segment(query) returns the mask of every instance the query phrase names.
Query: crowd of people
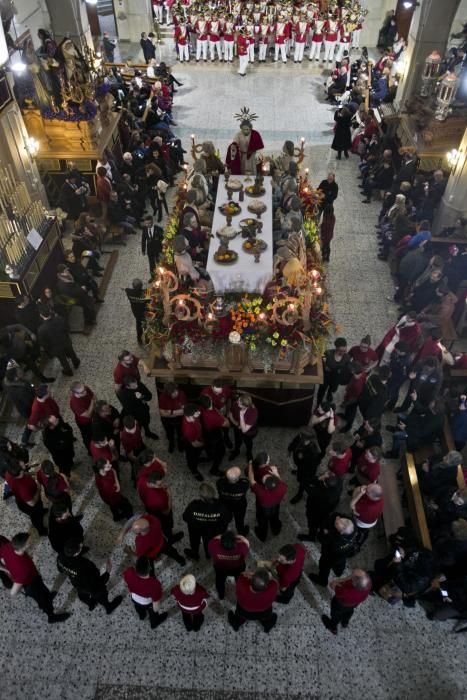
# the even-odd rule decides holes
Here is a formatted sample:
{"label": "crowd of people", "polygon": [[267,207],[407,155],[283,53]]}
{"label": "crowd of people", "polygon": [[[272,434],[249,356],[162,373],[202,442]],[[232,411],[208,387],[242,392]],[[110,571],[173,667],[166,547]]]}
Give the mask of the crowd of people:
{"label": "crowd of people", "polygon": [[[278,463],[254,447],[261,421],[251,396],[216,379],[195,397],[171,381],[158,391],[158,409],[169,455],[184,453],[187,479],[199,481],[199,496],[183,504],[167,485],[174,466],[159,457],[151,392],[142,379],[139,358],[124,348],[117,356],[112,376],[117,406],[101,397],[81,379],[71,383],[68,402],[76,426],[66,423],[63,402],[54,398],[50,386],[54,379],[43,374],[39,351],[58,359],[67,377],[81,366],[66,325],[69,306],[81,305],[87,329],[95,323],[95,304],[101,301],[95,279],[102,273],[100,252],[106,225],[133,234],[141,227],[141,250],[152,272],[162,250],[162,220],[168,211],[165,195],[183,169],[185,151],[173,131],[172,103],[176,80],[162,63],[154,84],[115,85],[115,95],[122,105],[121,136],[125,152],[121,163],[105,152],[97,164],[97,197],[102,207],[102,224],[91,217],[87,205],[88,188],[77,170],[68,173],[61,195],[61,205],[75,225],[72,248],[57,269],[57,284],[36,300],[22,296],[17,307],[17,323],[0,330],[4,389],[25,423],[20,442],[1,438],[0,465],[6,499],[11,497],[40,537],[47,537],[61,571],[90,611],[100,605],[111,615],[123,601],[121,594],[109,600],[110,567],[103,574],[94,562],[74,500],[75,446],[78,433],[92,468],[95,490],[114,522],[125,522],[115,541],[130,558],[121,574],[138,618],[156,628],[168,618],[159,572],[169,557],[181,567],[181,576],[169,591],[188,631],[199,631],[211,596],[224,600],[228,578],[235,579],[236,605],[226,615],[235,632],[247,621],[258,620],[266,633],[277,623],[277,605],[289,604],[305,575],[313,585],[332,589],[330,613],[322,616],[322,624],[334,635],[347,626],[356,608],[372,593],[393,604],[424,604],[432,619],[460,618],[457,631],[464,629],[467,612],[466,529],[466,491],[458,486],[457,477],[467,436],[467,400],[464,392],[443,384],[442,363],[465,363],[465,358],[452,356],[442,342],[442,323],[453,310],[465,272],[465,252],[458,250],[445,260],[430,250],[430,227],[446,183],[443,172],[421,173],[416,154],[398,149],[372,111],[366,113],[351,99],[336,115],[335,151],[357,154],[365,202],[383,191],[382,207],[377,227],[384,257],[393,259],[401,316],[374,349],[368,333],[352,348],[339,336],[324,356],[324,377],[309,424],[293,438]],[[367,572],[353,564],[382,519],[386,495],[382,486],[384,415],[393,441],[383,458],[396,459],[404,445],[413,452],[435,445],[435,458],[421,461],[417,470],[433,539],[433,552],[419,547],[408,527],[391,538],[390,552]],[[179,226],[184,250],[174,248],[180,269],[199,276],[206,256],[205,230],[209,225],[218,178],[225,168],[212,143],[207,141],[187,177],[188,191]],[[34,538],[25,530],[0,539],[0,578],[13,597],[22,592],[34,599],[51,624],[67,620],[70,614],[54,608],[55,591],[49,590],[30,553]],[[275,166],[274,200],[279,204],[274,233],[278,249],[287,249],[278,265],[283,275],[303,222],[297,167],[289,141]],[[272,561],[256,561],[251,555],[250,539],[258,547],[281,534],[283,513],[293,476],[298,484],[289,506],[304,507],[307,529],[277,548]],[[333,172],[321,184],[320,222],[324,261],[328,261],[335,218],[332,206],[340,191]],[[137,337],[141,341],[146,300],[143,282],[137,279],[126,291],[135,317]],[[212,564],[216,585],[208,591],[189,569],[204,556]],[[451,423],[456,448],[443,455],[440,447],[446,416]],[[28,454],[37,437],[50,456],[35,465]],[[319,542],[320,551],[317,569],[310,565],[305,542]],[[174,546],[187,535],[189,543],[182,553]],[[351,563],[351,575],[330,581],[331,572],[340,577]],[[255,506],[255,528],[248,510],[249,501]],[[90,252],[88,266],[81,265],[83,250]],[[182,518],[187,531],[173,529]]]}

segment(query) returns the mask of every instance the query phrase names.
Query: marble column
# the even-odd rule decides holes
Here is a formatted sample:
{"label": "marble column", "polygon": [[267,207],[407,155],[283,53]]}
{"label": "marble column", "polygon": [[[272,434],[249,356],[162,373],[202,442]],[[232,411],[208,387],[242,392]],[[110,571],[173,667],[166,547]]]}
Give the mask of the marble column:
{"label": "marble column", "polygon": [[408,38],[408,47],[406,53],[404,73],[398,87],[396,98],[396,105],[403,110],[408,100],[417,93],[421,85],[421,78],[426,58],[435,49],[443,56],[446,50],[451,31],[453,21],[461,0],[423,0],[415,8]]}
{"label": "marble column", "polygon": [[92,48],[93,44],[87,12],[85,0],[46,0],[46,5],[49,12],[51,28],[55,39],[58,43],[65,37],[69,38],[83,51],[87,45]]}
{"label": "marble column", "polygon": [[154,26],[151,0],[114,0],[114,10],[119,38],[124,41],[139,42],[143,31],[147,32],[152,31]]}
{"label": "marble column", "polygon": [[437,233],[444,227],[454,225],[457,218],[467,216],[467,128],[458,149],[458,155],[457,160],[453,168],[444,194],[439,208],[436,215],[433,227],[434,232]]}

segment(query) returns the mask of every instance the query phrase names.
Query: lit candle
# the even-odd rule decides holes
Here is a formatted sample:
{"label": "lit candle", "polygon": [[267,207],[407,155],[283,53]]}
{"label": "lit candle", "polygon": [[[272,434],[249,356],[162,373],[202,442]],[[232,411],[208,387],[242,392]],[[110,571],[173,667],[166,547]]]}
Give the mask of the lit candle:
{"label": "lit candle", "polygon": [[195,134],[191,134],[191,139],[193,146],[195,143]]}
{"label": "lit candle", "polygon": [[207,315],[207,319],[210,321],[213,320],[213,315],[210,311]]}
{"label": "lit candle", "polygon": [[320,275],[320,274],[317,269],[313,269],[311,272],[312,277],[315,279],[319,279]]}
{"label": "lit candle", "polygon": [[301,137],[300,141],[301,141],[302,146],[304,145],[305,141],[305,137]]}
{"label": "lit candle", "polygon": [[178,301],[178,305],[181,306],[182,306],[184,302],[182,301],[184,300],[180,299]]}
{"label": "lit candle", "polygon": [[322,291],[321,287],[317,287],[316,290],[316,294],[319,295],[323,292]]}
{"label": "lit candle", "polygon": [[295,305],[292,303],[291,302],[288,306],[288,307],[290,311],[294,311],[295,309]]}
{"label": "lit candle", "polygon": [[155,283],[155,285],[158,289],[160,286],[160,282],[158,279]]}

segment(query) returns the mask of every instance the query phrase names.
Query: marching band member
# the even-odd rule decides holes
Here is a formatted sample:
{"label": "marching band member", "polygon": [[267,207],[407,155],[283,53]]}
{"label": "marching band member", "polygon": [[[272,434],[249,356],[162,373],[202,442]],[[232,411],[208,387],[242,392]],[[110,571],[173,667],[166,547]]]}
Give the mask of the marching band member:
{"label": "marching band member", "polygon": [[267,53],[272,29],[269,23],[266,15],[263,15],[259,29],[259,62],[266,62]]}
{"label": "marching band member", "polygon": [[305,46],[306,42],[306,38],[309,30],[309,24],[305,21],[306,11],[302,10],[300,19],[294,26],[295,43],[294,58],[294,63],[301,63],[303,59]]}
{"label": "marching band member", "polygon": [[176,43],[178,48],[179,58],[180,62],[186,61],[187,63],[189,60],[189,47],[188,42],[189,38],[186,24],[184,22],[176,26],[175,32],[174,34]]}
{"label": "marching band member", "polygon": [[212,14],[212,19],[208,22],[209,42],[209,50],[212,63],[215,59],[215,54],[217,49],[218,58],[222,62],[222,56],[220,44],[220,32],[221,28],[217,13],[215,10]]}
{"label": "marching band member", "polygon": [[277,62],[278,61],[279,53],[280,51],[283,63],[287,63],[286,43],[287,35],[287,24],[283,17],[282,12],[278,20],[275,25],[274,29],[275,43],[275,56],[274,61]]}
{"label": "marching band member", "polygon": [[223,26],[223,39],[224,61],[232,63],[233,62],[234,48],[235,26],[233,14],[229,14]]}
{"label": "marching band member", "polygon": [[338,23],[334,17],[333,13],[329,13],[328,18],[324,24],[324,38],[325,50],[323,60],[323,62],[327,61],[332,62],[334,61],[334,55],[335,47],[337,42],[338,34]]}
{"label": "marching band member", "polygon": [[310,62],[314,57],[317,62],[320,60],[320,53],[324,35],[324,20],[320,17],[314,21],[313,26],[313,33],[309,58]]}
{"label": "marching band member", "polygon": [[339,23],[339,45],[337,53],[335,60],[338,62],[341,62],[345,51],[349,52],[351,45],[352,36],[351,25],[348,23],[347,18]]}
{"label": "marching band member", "polygon": [[238,74],[244,77],[246,73],[246,69],[248,65],[249,60],[248,56],[249,50],[249,38],[247,35],[247,31],[245,28],[241,28],[237,36],[237,52],[239,59],[239,67]]}
{"label": "marching band member", "polygon": [[196,34],[197,39],[196,44],[196,62],[200,62],[199,61],[202,55],[204,61],[207,62],[208,34],[207,32],[208,24],[204,17],[204,13],[200,13],[195,23],[194,27]]}

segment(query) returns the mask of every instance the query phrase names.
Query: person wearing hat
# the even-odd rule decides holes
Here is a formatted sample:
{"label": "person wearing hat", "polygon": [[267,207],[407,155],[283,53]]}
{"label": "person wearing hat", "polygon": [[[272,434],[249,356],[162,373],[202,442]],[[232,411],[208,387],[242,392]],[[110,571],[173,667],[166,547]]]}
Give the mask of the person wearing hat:
{"label": "person wearing hat", "polygon": [[309,60],[311,61],[314,59],[319,62],[320,58],[320,53],[323,41],[324,34],[323,33],[324,23],[324,19],[321,15],[314,19],[312,26],[312,31],[313,31],[310,51],[309,56]]}
{"label": "person wearing hat", "polygon": [[323,58],[323,62],[327,61],[331,64],[334,60],[334,53],[338,37],[338,23],[331,11],[324,23],[324,39],[325,49]]}
{"label": "person wearing hat", "polygon": [[220,42],[221,24],[218,18],[217,12],[214,10],[212,14],[212,18],[208,23],[209,45],[209,50],[210,54],[211,62],[214,62],[215,58],[216,50],[219,59],[222,63],[222,56]]}
{"label": "person wearing hat", "polygon": [[288,25],[283,16],[280,15],[274,27],[274,46],[275,48],[274,61],[277,62],[279,57],[279,53],[280,51],[282,63],[287,64],[287,48],[286,43],[289,35],[288,30]]}
{"label": "person wearing hat", "polygon": [[237,36],[237,52],[239,59],[239,67],[238,74],[243,77],[245,76],[247,67],[249,62],[249,39],[248,34],[246,28],[241,28]]}
{"label": "person wearing hat", "polygon": [[232,14],[228,14],[223,24],[222,32],[223,36],[223,41],[224,61],[232,63],[233,62],[234,50],[235,26],[234,18]]}
{"label": "person wearing hat", "polygon": [[272,28],[269,23],[267,15],[263,14],[261,18],[261,22],[259,26],[259,62],[266,62],[267,52],[269,45],[270,37],[272,33]]}
{"label": "person wearing hat", "polygon": [[177,48],[178,48],[179,60],[182,64],[185,60],[185,62],[189,62],[189,36],[187,27],[185,21],[176,26],[174,36]]}
{"label": "person wearing hat", "polygon": [[207,61],[208,37],[208,23],[206,20],[203,12],[200,12],[194,26],[194,28],[196,35],[196,62],[199,62],[201,55],[205,63]]}
{"label": "person wearing hat", "polygon": [[301,63],[303,59],[306,40],[310,27],[309,23],[306,20],[306,11],[302,9],[299,21],[295,22],[293,27],[295,39],[294,59],[294,63]]}

